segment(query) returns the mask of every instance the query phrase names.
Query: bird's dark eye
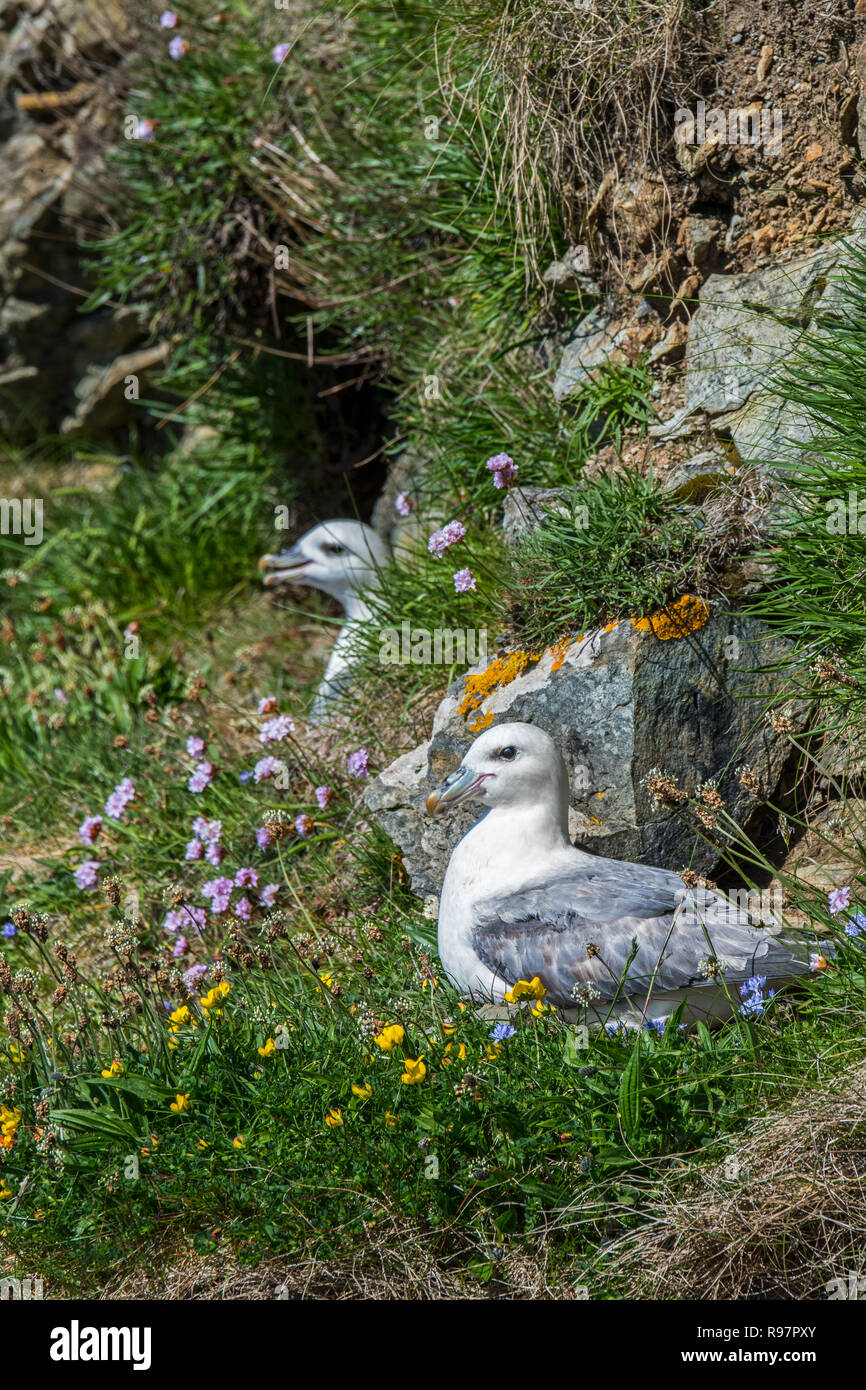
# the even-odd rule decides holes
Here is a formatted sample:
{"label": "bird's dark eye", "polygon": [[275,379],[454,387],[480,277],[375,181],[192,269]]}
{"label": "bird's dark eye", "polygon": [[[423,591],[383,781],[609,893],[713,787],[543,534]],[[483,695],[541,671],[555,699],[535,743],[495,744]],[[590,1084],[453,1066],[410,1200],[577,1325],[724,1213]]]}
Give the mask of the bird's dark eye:
{"label": "bird's dark eye", "polygon": [[504,760],[512,760],[515,758],[517,750],[514,746],[506,746],[499,750],[499,757]]}
{"label": "bird's dark eye", "polygon": [[344,554],[346,548],[341,544],[333,542],[325,542],[323,545],[323,549],[328,553],[335,555]]}

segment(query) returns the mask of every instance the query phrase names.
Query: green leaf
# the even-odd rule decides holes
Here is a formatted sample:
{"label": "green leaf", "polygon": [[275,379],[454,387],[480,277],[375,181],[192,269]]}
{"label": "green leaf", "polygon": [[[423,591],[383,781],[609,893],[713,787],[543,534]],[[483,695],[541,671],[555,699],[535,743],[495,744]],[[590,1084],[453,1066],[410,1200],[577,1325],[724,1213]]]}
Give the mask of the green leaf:
{"label": "green leaf", "polygon": [[618,1099],[619,1112],[624,1134],[629,1142],[633,1141],[640,1133],[640,1104],[642,1088],[641,1039],[639,1035],[628,1063],[621,1077]]}

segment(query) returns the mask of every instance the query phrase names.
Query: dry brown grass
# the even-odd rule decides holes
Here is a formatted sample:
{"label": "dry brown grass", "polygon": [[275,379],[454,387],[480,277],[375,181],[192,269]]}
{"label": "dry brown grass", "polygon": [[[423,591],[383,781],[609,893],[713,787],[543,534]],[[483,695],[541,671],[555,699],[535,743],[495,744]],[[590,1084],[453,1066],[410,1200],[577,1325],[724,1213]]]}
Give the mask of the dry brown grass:
{"label": "dry brown grass", "polygon": [[[448,35],[440,55],[443,91],[464,120],[467,109],[495,114],[495,144],[488,143],[487,156],[497,173],[500,196],[512,204],[518,238],[538,270],[536,254],[551,246],[550,190],[560,199],[566,227],[573,236],[585,235],[587,215],[603,179],[611,187],[623,156],[634,164],[662,165],[660,150],[672,137],[672,112],[698,95],[716,43],[708,20],[696,12],[693,0],[634,0],[626,5],[604,0],[511,0],[507,4],[479,0],[473,9],[462,13],[459,21],[443,16]],[[455,58],[468,44],[480,55],[474,83],[467,92],[454,80]]]}
{"label": "dry brown grass", "polygon": [[608,1250],[608,1269],[631,1297],[671,1300],[824,1299],[829,1281],[866,1270],[866,1066],[861,1064],[845,1073],[826,1093],[810,1093],[782,1114],[770,1114],[756,1121],[726,1162],[703,1171],[686,1188],[657,1209],[652,1224],[621,1238]]}

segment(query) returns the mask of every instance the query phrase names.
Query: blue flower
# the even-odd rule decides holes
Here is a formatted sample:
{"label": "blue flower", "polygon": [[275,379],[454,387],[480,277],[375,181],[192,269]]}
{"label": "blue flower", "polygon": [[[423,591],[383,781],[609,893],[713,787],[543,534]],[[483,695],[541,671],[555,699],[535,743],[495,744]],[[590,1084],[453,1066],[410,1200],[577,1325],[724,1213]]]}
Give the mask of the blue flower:
{"label": "blue flower", "polygon": [[247,770],[239,773],[238,775],[238,779],[241,783],[245,783],[249,781],[253,775],[253,770]]}
{"label": "blue flower", "polygon": [[654,1031],[660,1034],[664,1033],[666,1025],[666,1020],[661,1018],[647,1019],[643,1025],[644,1030],[649,1031]]}
{"label": "blue flower", "polygon": [[746,980],[740,987],[740,995],[745,998],[748,994],[760,994],[766,984],[766,976],[755,975]]}
{"label": "blue flower", "polygon": [[513,1037],[516,1031],[514,1027],[507,1023],[501,1022],[496,1024],[494,1028],[488,1035],[489,1039],[497,1043],[501,1043]]}
{"label": "blue flower", "polygon": [[861,931],[866,931],[866,914],[861,910],[857,910],[853,917],[845,925],[845,933],[850,937],[855,937],[859,935]]}
{"label": "blue flower", "polygon": [[14,937],[17,933],[15,926],[11,921],[7,921],[2,928],[2,935],[7,938]]}

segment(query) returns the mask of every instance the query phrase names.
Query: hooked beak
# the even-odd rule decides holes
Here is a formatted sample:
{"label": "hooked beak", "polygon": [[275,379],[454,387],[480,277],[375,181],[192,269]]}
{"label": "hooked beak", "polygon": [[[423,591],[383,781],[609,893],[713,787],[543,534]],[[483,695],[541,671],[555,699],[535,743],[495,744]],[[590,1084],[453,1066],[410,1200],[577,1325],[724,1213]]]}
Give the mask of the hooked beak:
{"label": "hooked beak", "polygon": [[426,809],[429,814],[434,815],[447,810],[469,799],[475,795],[483,795],[483,784],[487,778],[494,774],[488,773],[476,774],[471,768],[461,767],[448,776],[440,786],[430,793],[426,800]]}
{"label": "hooked beak", "polygon": [[297,546],[276,555],[265,554],[258,560],[258,569],[271,571],[263,576],[264,586],[273,586],[284,581],[295,582],[302,580],[304,571],[310,563]]}

